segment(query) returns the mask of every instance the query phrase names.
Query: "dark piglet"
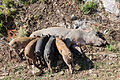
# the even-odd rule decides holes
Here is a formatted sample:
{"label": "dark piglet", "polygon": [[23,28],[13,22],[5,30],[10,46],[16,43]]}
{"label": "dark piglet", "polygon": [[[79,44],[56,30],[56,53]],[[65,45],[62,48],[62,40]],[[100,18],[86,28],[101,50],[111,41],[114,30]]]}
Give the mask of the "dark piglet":
{"label": "dark piglet", "polygon": [[47,43],[45,47],[44,53],[44,57],[45,61],[46,62],[48,67],[51,72],[52,72],[51,63],[53,61],[55,54],[54,55],[55,49],[55,38],[52,36],[51,36]]}
{"label": "dark piglet", "polygon": [[45,35],[41,37],[40,37],[37,42],[35,47],[35,51],[36,55],[41,62],[43,61],[43,59],[44,49],[46,44],[49,39],[50,36],[49,35]]}

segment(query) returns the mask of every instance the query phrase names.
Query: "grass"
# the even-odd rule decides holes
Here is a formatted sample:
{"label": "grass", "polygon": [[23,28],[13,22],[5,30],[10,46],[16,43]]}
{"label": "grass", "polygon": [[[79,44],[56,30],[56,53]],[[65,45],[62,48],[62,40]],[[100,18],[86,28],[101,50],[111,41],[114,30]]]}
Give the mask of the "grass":
{"label": "grass", "polygon": [[93,13],[96,9],[97,4],[93,1],[89,1],[82,6],[80,6],[80,10],[85,14],[89,14]]}
{"label": "grass", "polygon": [[80,0],[73,0],[76,2],[74,3],[80,4]]}
{"label": "grass", "polygon": [[4,6],[9,8],[13,7],[14,2],[11,0],[3,0],[3,4],[6,5]]}
{"label": "grass", "polygon": [[27,33],[25,29],[21,27],[20,26],[20,31],[19,29],[16,37],[26,37]]}
{"label": "grass", "polygon": [[8,76],[3,79],[0,79],[1,80],[11,80],[11,77]]}
{"label": "grass", "polygon": [[[32,4],[40,0],[19,0],[21,4],[26,5]],[[46,0],[41,0],[39,1],[44,2]]]}
{"label": "grass", "polygon": [[22,72],[25,68],[26,70],[26,66],[21,66],[19,67],[14,69],[14,74],[18,73],[16,72]]}
{"label": "grass", "polygon": [[[14,17],[17,12],[17,10],[14,5],[14,1],[12,0],[3,0],[3,5],[0,5],[0,35],[3,36],[7,35],[7,30],[5,29],[7,29],[6,25],[9,24],[9,25],[14,25],[12,24],[14,23],[10,22],[14,20]],[[11,27],[13,26],[9,26]]]}
{"label": "grass", "polygon": [[3,21],[1,19],[0,24],[0,32],[1,36],[8,34],[6,32],[6,30],[3,24]]}
{"label": "grass", "polygon": [[108,51],[112,51],[112,45],[110,44],[108,45],[106,45],[106,47]]}

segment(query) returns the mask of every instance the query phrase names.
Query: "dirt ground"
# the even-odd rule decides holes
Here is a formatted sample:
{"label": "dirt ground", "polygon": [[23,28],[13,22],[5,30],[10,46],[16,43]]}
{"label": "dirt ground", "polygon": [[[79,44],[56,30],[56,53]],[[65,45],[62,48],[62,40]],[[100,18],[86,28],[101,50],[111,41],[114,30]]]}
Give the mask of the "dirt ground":
{"label": "dirt ground", "polygon": [[[21,62],[19,61],[17,56],[16,56],[15,52],[10,52],[10,48],[8,44],[8,41],[6,41],[1,38],[0,43],[0,80],[120,80],[120,17],[116,17],[116,16],[107,12],[104,12],[104,10],[100,10],[100,11],[90,15],[85,15],[78,9],[78,5],[71,0],[69,5],[68,0],[49,0],[46,2],[41,2],[39,1],[33,4],[28,5],[30,6],[25,6],[21,8],[19,8],[19,13],[16,17],[14,22],[16,24],[18,31],[20,27],[24,28],[28,34],[26,35],[28,36],[34,31],[44,28],[51,27],[61,27],[60,24],[64,23],[64,20],[72,26],[72,22],[70,22],[70,19],[73,14],[77,17],[77,19],[83,20],[86,19],[91,27],[100,32],[103,33],[106,40],[111,46],[105,47],[97,47],[85,45],[82,50],[85,52],[86,57],[82,57],[81,55],[74,53],[74,61],[75,65],[74,69],[75,69],[73,74],[69,74],[68,67],[62,61],[61,65],[64,65],[59,68],[58,69],[57,67],[58,71],[52,74],[48,72],[47,68],[46,66],[44,72],[41,76],[36,76],[32,75],[32,67],[29,67],[26,61],[27,60],[25,60]],[[10,55],[11,53],[12,57]]]}

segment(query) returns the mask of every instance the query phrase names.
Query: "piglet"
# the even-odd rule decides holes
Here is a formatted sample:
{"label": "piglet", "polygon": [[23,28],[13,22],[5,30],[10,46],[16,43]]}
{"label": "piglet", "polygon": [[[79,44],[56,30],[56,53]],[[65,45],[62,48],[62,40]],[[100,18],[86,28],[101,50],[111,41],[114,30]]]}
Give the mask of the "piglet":
{"label": "piglet", "polygon": [[51,36],[46,45],[44,51],[44,56],[45,62],[46,62],[48,67],[51,72],[52,72],[51,63],[53,61],[55,54],[54,55],[55,51],[55,38],[52,36]]}
{"label": "piglet", "polygon": [[26,58],[27,59],[29,64],[33,64],[36,65],[37,59],[34,52],[36,43],[39,38],[37,38],[29,42],[27,46],[25,48],[24,54]]}
{"label": "piglet", "polygon": [[66,45],[60,38],[56,37],[56,41],[54,42],[56,42],[56,46],[60,54],[61,54],[64,61],[67,65],[68,66],[71,73],[73,73],[73,55],[69,49]]}
{"label": "piglet", "polygon": [[45,64],[41,62],[44,61],[43,58],[45,46],[47,42],[49,39],[49,35],[43,35],[45,36],[41,36],[38,40],[35,47],[35,51],[36,55],[40,61],[42,65],[43,64]]}

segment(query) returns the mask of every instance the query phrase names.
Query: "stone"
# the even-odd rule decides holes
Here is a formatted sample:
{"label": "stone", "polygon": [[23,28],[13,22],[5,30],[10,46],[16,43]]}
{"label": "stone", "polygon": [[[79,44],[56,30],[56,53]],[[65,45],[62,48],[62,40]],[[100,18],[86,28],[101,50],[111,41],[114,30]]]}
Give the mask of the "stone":
{"label": "stone", "polygon": [[32,66],[32,74],[36,76],[37,76],[41,75],[42,71],[41,71],[36,67],[33,65]]}
{"label": "stone", "polygon": [[77,20],[77,17],[73,14],[71,17],[71,21]]}
{"label": "stone", "polygon": [[117,17],[119,13],[119,10],[117,6],[116,0],[102,0],[104,8],[105,8],[105,10],[111,13],[116,15]]}
{"label": "stone", "polygon": [[62,71],[58,74],[63,75],[64,75],[64,71]]}
{"label": "stone", "polygon": [[82,29],[82,28],[86,27],[86,20],[80,21],[81,20],[76,20],[72,22],[72,25],[73,29]]}
{"label": "stone", "polygon": [[110,62],[109,61],[109,65],[112,65],[114,63]]}
{"label": "stone", "polygon": [[116,58],[119,57],[115,54],[109,54],[109,57],[112,58]]}

